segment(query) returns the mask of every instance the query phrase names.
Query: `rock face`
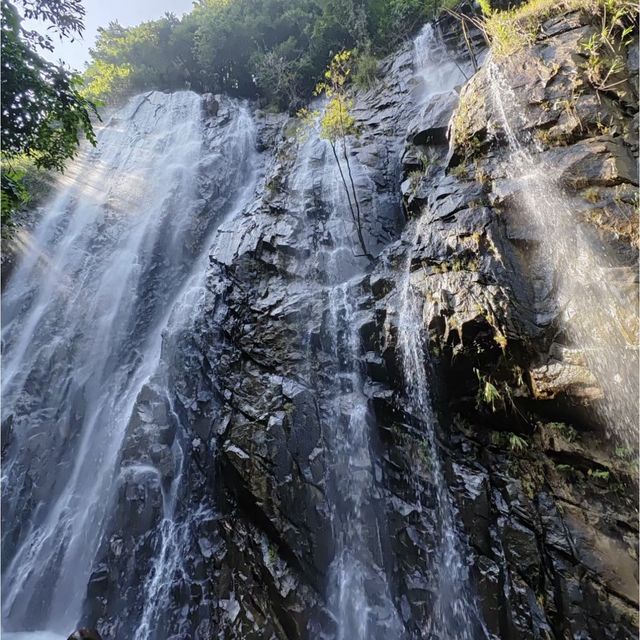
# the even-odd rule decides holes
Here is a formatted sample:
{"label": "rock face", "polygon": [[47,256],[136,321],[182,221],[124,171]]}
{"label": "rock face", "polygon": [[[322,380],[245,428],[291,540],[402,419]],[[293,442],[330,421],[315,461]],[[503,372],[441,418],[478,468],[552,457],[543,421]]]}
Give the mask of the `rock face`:
{"label": "rock face", "polygon": [[[152,379],[139,393],[120,455],[123,470],[108,533],[104,535],[87,590],[83,623],[98,629],[105,640],[124,637],[145,616],[145,597],[166,603],[149,637],[240,640],[335,638],[341,623],[332,600],[332,571],[346,520],[358,509],[359,535],[368,552],[359,559],[369,596],[370,629],[359,640],[435,638],[430,621],[438,594],[436,547],[440,531],[436,474],[425,445],[427,413],[411,408],[399,342],[404,277],[423,303],[416,332],[422,336],[440,460],[450,497],[476,619],[464,638],[622,640],[637,636],[638,574],[637,482],[633,450],[607,434],[599,407],[605,394],[582,346],[568,333],[542,231],[520,214],[520,186],[508,172],[511,150],[495,104],[487,64],[463,86],[450,87],[426,100],[410,46],[383,63],[378,85],[356,94],[354,113],[361,131],[346,147],[365,220],[363,232],[373,262],[353,254],[340,239],[355,236],[353,228],[335,222],[336,197],[342,187],[327,183],[336,170],[326,144],[316,138],[302,141],[292,133],[295,123],[284,116],[256,114],[255,190],[221,225],[209,261],[205,294],[190,326],[163,346],[169,399]],[[633,336],[637,264],[637,87],[630,44],[628,71],[614,90],[599,93],[586,78],[580,44],[594,28],[575,12],[544,25],[545,37],[520,56],[493,63],[521,106],[527,134],[574,203],[576,221],[616,258],[606,269],[621,308],[631,311],[619,320]],[[335,470],[336,435],[362,409],[369,434],[347,481],[365,487],[359,505],[351,504]],[[228,121],[225,103],[208,96],[204,116],[212,130]],[[455,24],[443,22],[450,57],[468,69]],[[224,188],[203,171],[203,202],[224,198]],[[353,367],[334,344],[350,342],[358,357]],[[11,421],[3,423],[3,447],[11,446]],[[173,521],[165,519],[167,494],[173,496]],[[168,580],[145,580],[162,569]],[[335,412],[335,394],[346,400]]]}
{"label": "rock face", "polygon": [[[411,251],[411,285],[425,297],[424,324],[434,354],[432,395],[440,413],[439,438],[473,590],[485,627],[473,637],[526,638],[631,638],[637,629],[637,485],[630,451],[611,443],[589,408],[603,395],[580,350],[563,334],[552,272],[543,268],[539,231],[515,214],[514,185],[503,170],[508,151],[493,109],[485,66],[464,89],[454,123],[468,129],[449,146],[447,130],[459,97],[453,90],[420,105],[409,50],[386,62],[381,85],[357,97],[355,112],[363,134],[349,145],[352,162],[361,168],[356,183],[366,215],[366,237],[378,258],[349,288],[356,306],[364,386],[370,413],[374,492],[369,496],[378,521],[368,533],[385,532],[375,570],[385,572],[407,638],[424,637],[435,598],[432,561],[437,524],[431,511],[435,489],[423,454],[421,417],[409,414],[397,344],[398,274]],[[212,265],[211,282],[225,289],[225,309],[218,321],[203,319],[197,340],[206,355],[215,346],[222,419],[200,435],[216,442],[205,465],[216,464],[219,546],[208,562],[215,564],[218,607],[211,633],[220,638],[308,638],[332,634],[332,615],[326,597],[329,566],[334,555],[335,525],[327,479],[329,426],[322,417],[331,365],[326,349],[327,301],[316,281],[323,249],[335,241],[322,225],[329,215],[318,175],[327,162],[318,146],[301,197],[294,198],[297,142],[278,133],[279,122],[264,122],[264,150],[272,156],[263,197],[235,226],[237,250],[225,262]],[[542,142],[542,153],[573,197],[580,220],[620,257],[613,270],[636,270],[637,248],[632,198],[636,181],[635,89],[629,79],[626,95],[599,95],[584,79],[578,44],[592,29],[569,14],[525,55],[499,65],[523,107],[528,129]],[[570,82],[581,87],[570,112],[560,103]],[[400,200],[421,227],[414,243],[414,221],[405,226]],[[634,287],[618,289],[628,308],[635,306],[626,296]]]}
{"label": "rock face", "polygon": [[[409,140],[448,168],[425,171],[406,199],[419,221],[417,240],[390,246],[386,263],[374,272],[378,338],[372,346],[390,366],[376,380],[386,391],[375,402],[379,426],[387,432],[388,454],[400,485],[395,495],[411,496],[407,480],[415,471],[415,455],[405,443],[416,437],[401,422],[402,401],[397,398],[397,347],[393,339],[398,293],[387,264],[401,263],[411,251],[411,280],[425,300],[423,318],[437,359],[443,442],[451,485],[469,547],[469,563],[488,633],[501,638],[631,638],[637,631],[637,552],[636,473],[624,445],[613,448],[594,413],[603,394],[579,344],[572,344],[558,305],[554,270],[544,260],[545,231],[520,216],[515,183],[504,164],[512,161],[486,64],[464,88],[453,121],[453,141],[448,149],[429,123],[410,131]],[[493,63],[522,112],[522,128],[538,143],[536,160],[553,169],[575,208],[575,223],[598,237],[603,253],[612,258],[603,272],[627,310],[636,307],[636,288],[623,283],[637,280],[637,231],[635,206],[628,197],[637,185],[637,93],[632,74],[620,78],[623,94],[602,96],[587,82],[579,45],[594,29],[576,12],[542,28],[549,35],[521,55]],[[411,536],[407,519],[398,518],[396,555],[404,564],[402,576],[415,576],[419,545],[408,540],[427,541],[429,529],[424,524],[420,535]],[[429,613],[420,609],[409,584],[403,587],[417,634]],[[635,320],[619,315],[616,320],[628,327],[629,347],[637,344]],[[572,85],[572,107],[562,101]],[[602,128],[602,117],[613,124]]]}
{"label": "rock face", "polygon": [[[637,630],[637,485],[630,452],[622,445],[615,447],[589,409],[603,394],[579,347],[563,335],[552,270],[545,269],[539,230],[516,215],[517,188],[504,169],[509,154],[492,103],[486,65],[465,85],[457,112],[458,91],[450,90],[422,104],[409,48],[385,62],[380,84],[357,96],[355,114],[362,134],[348,146],[365,220],[365,239],[376,261],[368,267],[346,258],[361,354],[362,385],[369,410],[371,471],[364,539],[375,540],[371,576],[384,576],[404,631],[383,635],[389,614],[379,600],[372,637],[423,638],[437,597],[433,561],[438,529],[434,481],[423,452],[424,417],[410,413],[398,347],[399,276],[409,260],[412,285],[424,297],[423,327],[433,354],[431,395],[440,417],[438,437],[474,599],[484,625],[473,632],[477,638],[632,638]],[[185,338],[176,366],[177,411],[191,441],[187,501],[211,506],[196,528],[188,561],[191,578],[175,601],[190,602],[185,624],[199,638],[256,639],[332,637],[337,623],[327,596],[331,564],[336,552],[336,511],[331,484],[331,426],[326,409],[339,372],[328,348],[330,313],[322,266],[342,229],[330,228],[331,206],[322,179],[333,161],[321,143],[299,143],[282,117],[260,116],[258,139],[265,176],[252,204],[229,223],[229,251],[212,256],[206,309]],[[498,65],[524,110],[527,126],[573,199],[581,222],[616,251],[618,272],[636,270],[637,248],[632,199],[636,183],[636,89],[629,78],[625,92],[599,94],[586,82],[577,50],[592,28],[570,14],[544,30],[550,35],[521,56]],[[146,483],[146,495],[138,495],[139,480],[122,487],[122,521],[136,520],[142,531],[158,528],[155,483],[163,483],[162,417],[156,416],[154,433],[133,428],[132,438],[154,438],[160,475]],[[153,416],[166,411],[150,390],[139,400]],[[112,540],[103,560],[106,572],[117,566],[118,545]],[[113,636],[96,610],[87,616],[109,637]],[[571,83],[576,98],[570,109],[562,103]],[[89,603],[102,578],[98,568],[89,589]],[[455,133],[450,145],[447,133],[452,115]],[[623,298],[636,287],[618,288]]]}

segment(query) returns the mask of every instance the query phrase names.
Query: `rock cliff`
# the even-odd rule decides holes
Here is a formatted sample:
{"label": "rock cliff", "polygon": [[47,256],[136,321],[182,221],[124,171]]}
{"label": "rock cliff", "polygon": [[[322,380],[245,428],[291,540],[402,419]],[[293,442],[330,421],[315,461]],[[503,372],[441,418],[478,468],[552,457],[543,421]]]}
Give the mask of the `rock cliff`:
{"label": "rock cliff", "polygon": [[[375,551],[370,581],[380,637],[391,618],[374,576],[385,573],[408,638],[425,637],[434,600],[435,489],[424,445],[424,424],[408,405],[396,333],[400,308],[399,273],[409,257],[412,285],[424,300],[422,331],[428,336],[433,399],[439,414],[438,440],[465,550],[465,562],[484,625],[473,637],[526,638],[632,638],[637,630],[637,477],[632,454],[623,442],[609,437],[595,408],[602,393],[580,347],[563,328],[553,269],[542,249],[546,233],[522,216],[515,184],[505,165],[511,161],[506,136],[496,109],[487,63],[463,86],[421,104],[409,48],[384,63],[380,83],[357,97],[355,112],[362,134],[349,145],[352,161],[363,168],[357,186],[366,215],[366,237],[375,249],[376,261],[349,285],[359,336],[363,391],[370,411],[373,490],[368,497],[365,538]],[[331,489],[330,429],[324,409],[339,371],[327,352],[328,299],[318,279],[323,248],[334,242],[318,173],[328,160],[318,145],[302,188],[294,183],[299,144],[279,117],[263,117],[260,140],[267,155],[265,189],[234,230],[237,251],[211,267],[212,301],[223,288],[224,310],[213,302],[194,339],[197,376],[183,392],[203,446],[192,454],[207,468],[214,464],[217,502],[216,545],[207,542],[205,556],[219,600],[211,628],[219,638],[321,638],[335,623],[325,596],[335,544]],[[575,221],[616,256],[606,275],[626,310],[636,307],[637,273],[636,189],[637,185],[637,42],[628,47],[627,68],[612,91],[597,91],[586,78],[580,44],[596,29],[578,10],[547,22],[538,43],[518,56],[493,62],[518,104],[523,128],[536,143],[536,161],[547,163],[575,209]],[[215,365],[218,420],[210,423],[203,403],[191,401]],[[450,54],[465,64],[464,53],[450,46]]]}
{"label": "rock cliff", "polygon": [[[605,89],[589,77],[583,44],[598,29],[593,17],[581,11],[569,11],[546,22],[532,47],[503,59],[489,53],[477,29],[467,39],[481,65],[475,70],[458,23],[449,17],[381,64],[379,79],[369,90],[355,92],[353,113],[361,133],[346,145],[372,261],[353,252],[355,233],[338,215],[342,189],[328,145],[314,132],[301,136],[294,118],[258,112],[246,190],[232,202],[225,149],[217,149],[214,164],[199,168],[199,208],[233,211],[220,225],[206,268],[206,286],[187,326],[163,340],[163,395],[157,375],[138,394],[118,459],[131,472],[121,484],[89,580],[83,618],[109,639],[125,637],[151,597],[164,603],[158,619],[168,638],[259,640],[445,638],[626,640],[638,634],[638,520],[636,455],[624,403],[605,403],[618,387],[626,398],[637,389],[637,175],[638,141],[637,28],[621,50],[625,62]],[[589,284],[579,290],[564,284],[595,268],[615,304],[612,316],[626,338],[606,351],[583,340],[594,327],[573,322],[600,294]],[[202,111],[210,147],[235,121],[228,100],[208,98]],[[144,579],[154,570],[150,558],[167,556],[162,569],[177,575],[167,588]],[[368,622],[363,635],[352,635],[356,615],[363,606]],[[163,518],[168,493],[175,496],[174,520]],[[574,272],[587,244],[595,261]],[[433,621],[435,610],[457,627],[444,629]],[[11,447],[11,420],[3,424],[4,447]],[[463,590],[442,578],[453,571]],[[429,383],[416,401],[416,381]],[[180,467],[180,487],[167,491]]]}

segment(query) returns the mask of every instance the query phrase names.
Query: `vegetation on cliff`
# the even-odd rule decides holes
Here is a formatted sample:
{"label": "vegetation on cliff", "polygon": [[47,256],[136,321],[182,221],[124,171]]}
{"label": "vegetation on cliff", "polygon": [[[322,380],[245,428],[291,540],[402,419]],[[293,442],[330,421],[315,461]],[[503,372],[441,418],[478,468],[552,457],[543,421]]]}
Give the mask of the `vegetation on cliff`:
{"label": "vegetation on cliff", "polygon": [[[356,231],[363,256],[371,260],[373,259],[367,248],[363,233],[363,218],[356,186],[353,178],[352,169],[347,150],[347,137],[358,134],[358,126],[352,114],[353,101],[347,92],[347,86],[353,71],[353,52],[346,50],[335,55],[324,73],[324,80],[318,83],[314,90],[314,95],[325,95],[328,100],[322,113],[304,108],[297,112],[303,123],[309,124],[319,118],[320,137],[328,141],[339,172],[342,184],[346,195],[353,224]],[[345,170],[338,155],[340,154],[344,163]]]}
{"label": "vegetation on cliff", "polygon": [[[545,38],[545,24],[551,20],[559,20],[571,12],[578,12],[581,23],[590,26],[589,35],[581,39],[576,48],[580,81],[577,74],[574,84],[555,103],[565,111],[570,120],[576,120],[581,130],[584,123],[575,110],[576,101],[585,91],[584,85],[590,85],[598,94],[610,92],[615,96],[622,97],[628,92],[629,80],[632,75],[626,67],[629,48],[637,34],[638,24],[638,7],[627,0],[563,0],[557,3],[550,0],[531,0],[508,10],[494,10],[489,0],[482,0],[483,17],[465,16],[452,12],[461,20],[468,21],[481,30],[490,46],[493,59],[499,62],[526,51]],[[470,157],[482,151],[481,136],[486,107],[482,96],[468,87],[462,91],[459,107],[453,121],[454,142]],[[536,131],[537,141],[545,147],[554,142],[566,145],[572,140],[565,135],[557,141],[548,130]],[[559,73],[561,66],[557,62],[545,71],[551,78]],[[600,133],[606,133],[609,128],[600,123],[598,127]]]}
{"label": "vegetation on cliff", "polygon": [[533,44],[540,33],[541,26],[544,21],[572,10],[582,10],[587,13],[598,17],[601,29],[592,44],[608,58],[609,50],[614,54],[620,43],[626,40],[633,30],[637,11],[637,5],[626,0],[563,0],[559,2],[554,0],[530,0],[515,8],[504,11],[493,11],[489,0],[482,0],[481,5],[485,16],[482,26],[490,42],[495,55],[500,57],[511,55],[526,46]]}

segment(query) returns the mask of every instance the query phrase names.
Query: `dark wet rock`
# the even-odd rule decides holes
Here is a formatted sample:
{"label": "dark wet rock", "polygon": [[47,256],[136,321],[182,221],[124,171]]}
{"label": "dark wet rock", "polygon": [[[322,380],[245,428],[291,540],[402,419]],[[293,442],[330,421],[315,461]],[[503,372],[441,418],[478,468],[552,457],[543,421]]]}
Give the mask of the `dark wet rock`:
{"label": "dark wet rock", "polygon": [[[510,213],[520,196],[517,186],[506,179],[501,154],[505,142],[493,112],[486,71],[481,70],[462,91],[460,108],[453,119],[460,135],[452,144],[449,175],[407,176],[402,190],[411,214],[423,218],[414,253],[411,281],[424,294],[424,326],[430,330],[431,352],[440,355],[436,366],[441,383],[435,394],[448,423],[441,433],[451,465],[450,477],[465,537],[471,549],[472,576],[489,631],[501,638],[630,638],[637,627],[637,534],[636,473],[627,462],[616,460],[615,447],[589,415],[577,410],[578,405],[595,406],[602,394],[579,346],[567,344],[556,328],[560,311],[553,300],[553,281],[544,272],[538,249],[545,236]],[[571,195],[587,229],[616,250],[618,258],[616,294],[625,308],[636,308],[637,225],[624,226],[634,216],[621,197],[615,199],[624,211],[620,218],[604,204],[615,189],[620,195],[637,184],[637,148],[625,138],[634,118],[624,98],[601,98],[585,84],[575,103],[575,118],[559,102],[583,71],[577,43],[592,31],[581,15],[575,12],[547,24],[549,31],[524,58],[504,62],[503,70],[518,99],[528,106],[523,112],[524,126],[540,145],[540,160],[553,169]],[[422,539],[426,556],[433,525],[410,508],[412,495],[429,477],[418,466],[420,435],[408,428],[402,410],[402,372],[383,380],[368,352],[364,357],[373,379],[398,392],[376,397],[375,414],[383,434],[383,473],[393,494],[388,501],[396,553],[402,564],[401,604],[416,621],[427,619],[428,588],[418,595],[416,575],[427,575],[417,550]],[[399,302],[396,290],[378,285],[389,280],[390,265],[403,264],[406,243],[391,245],[371,279],[387,313],[379,325],[380,345],[389,371],[398,364],[393,339]],[[498,385],[502,399],[494,408],[482,406],[483,379]],[[402,158],[420,158],[411,134]],[[596,125],[604,113],[612,125],[607,135]],[[407,160],[406,171],[415,171],[416,160]]]}
{"label": "dark wet rock", "polygon": [[84,627],[79,629],[73,633],[69,636],[68,640],[102,640],[101,636],[97,631]]}
{"label": "dark wet rock", "polygon": [[[488,631],[495,638],[623,640],[635,636],[637,623],[637,486],[633,466],[587,415],[602,394],[579,349],[559,331],[553,279],[538,248],[545,237],[511,212],[521,194],[505,173],[504,137],[493,112],[484,68],[462,90],[449,151],[447,132],[459,92],[446,93],[422,110],[412,94],[412,53],[408,46],[381,63],[381,78],[371,90],[354,95],[360,136],[349,141],[350,158],[362,171],[355,177],[365,213],[365,238],[376,259],[349,287],[370,425],[374,491],[363,509],[378,516],[369,518],[365,534],[376,554],[366,573],[381,630],[393,616],[380,588],[385,575],[407,640],[423,639],[437,595],[434,564],[439,528],[433,470],[425,446],[425,415],[411,415],[398,341],[401,303],[398,279],[412,249],[410,282],[423,297],[423,327],[439,425],[437,434],[470,580]],[[176,503],[197,516],[186,533],[180,556],[184,563],[165,622],[171,638],[290,640],[331,637],[336,627],[325,598],[328,573],[336,548],[328,440],[333,427],[326,418],[330,381],[354,385],[331,361],[327,288],[316,277],[338,230],[325,228],[330,214],[322,200],[320,177],[327,148],[313,148],[304,186],[291,184],[297,144],[288,116],[256,114],[263,180],[250,205],[221,231],[229,240],[210,261],[203,312],[179,341],[171,368],[171,403],[150,382],[138,396],[121,455],[118,502],[90,577],[85,616],[108,639],[122,637],[128,621],[139,617],[142,595],[134,593],[160,540],[157,527],[174,477],[184,474]],[[524,127],[541,146],[538,151],[570,191],[586,227],[620,249],[610,272],[621,301],[629,301],[637,284],[633,215],[637,148],[629,142],[634,110],[619,95],[598,95],[585,84],[574,106],[582,127],[560,102],[583,69],[578,42],[592,31],[577,12],[549,22],[529,56],[503,63],[511,87],[526,106]],[[208,97],[210,135],[229,116]],[[215,181],[205,183],[205,199],[216,206],[223,190]],[[292,206],[290,191],[304,190],[304,211]],[[482,398],[487,382],[500,394],[492,405]],[[607,134],[597,129],[599,113],[613,123]],[[404,217],[423,217],[414,245],[415,221]]]}
{"label": "dark wet rock", "polygon": [[556,168],[560,180],[568,187],[572,189],[578,189],[588,187],[607,187],[619,185],[624,183],[638,185],[637,162],[628,149],[619,139],[610,139],[603,137],[584,140],[565,148],[557,148],[547,153],[545,159],[547,164]]}
{"label": "dark wet rock", "polygon": [[408,140],[413,144],[419,146],[427,144],[447,144],[447,133],[451,116],[458,103],[459,96],[456,90],[437,95],[434,100],[428,102],[415,119],[410,123],[407,135]]}

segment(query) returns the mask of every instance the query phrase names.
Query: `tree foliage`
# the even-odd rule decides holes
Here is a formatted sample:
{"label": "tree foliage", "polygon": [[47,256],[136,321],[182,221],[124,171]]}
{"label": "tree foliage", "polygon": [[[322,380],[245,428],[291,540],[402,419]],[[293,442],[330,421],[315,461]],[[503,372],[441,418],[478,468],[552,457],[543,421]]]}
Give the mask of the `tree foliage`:
{"label": "tree foliage", "polygon": [[114,23],[101,30],[86,75],[88,95],[98,99],[116,100],[130,93],[151,89],[189,88],[200,91],[221,92],[260,99],[265,103],[295,112],[310,95],[318,79],[333,56],[343,50],[354,50],[356,74],[366,85],[374,79],[377,68],[375,57],[385,54],[414,31],[423,22],[442,0],[196,0],[192,11],[179,20],[169,13],[162,19],[127,28]]}
{"label": "tree foliage", "polygon": [[[2,66],[1,88],[2,98],[1,134],[2,148],[2,218],[5,223],[11,212],[29,197],[24,182],[24,167],[24,159],[29,160],[39,169],[51,169],[62,171],[67,160],[75,155],[82,135],[95,144],[91,118],[96,109],[80,92],[81,78],[67,69],[49,62],[38,53],[38,49],[53,49],[50,35],[23,29],[18,8],[6,0],[2,0],[2,40],[1,44]],[[81,32],[83,11],[79,0],[22,0],[22,12],[27,17],[48,21],[50,30],[64,37]]]}
{"label": "tree foliage", "polygon": [[193,39],[193,32],[189,32],[188,25],[168,12],[164,17],[158,20],[145,22],[137,26],[129,28],[123,27],[116,21],[99,30],[95,48],[91,50],[91,62],[85,72],[85,95],[95,100],[111,100],[147,88],[178,89],[189,85],[195,65],[193,49],[190,43]]}

